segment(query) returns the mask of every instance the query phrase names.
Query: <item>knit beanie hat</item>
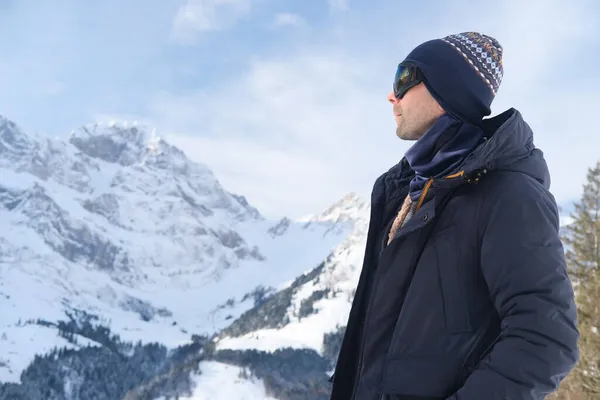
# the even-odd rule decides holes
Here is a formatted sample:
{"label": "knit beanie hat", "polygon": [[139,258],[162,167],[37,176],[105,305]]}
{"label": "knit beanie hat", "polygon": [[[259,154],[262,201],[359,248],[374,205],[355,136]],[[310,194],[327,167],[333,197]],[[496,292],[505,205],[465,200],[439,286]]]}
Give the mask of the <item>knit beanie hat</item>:
{"label": "knit beanie hat", "polygon": [[502,80],[503,74],[502,55],[503,49],[497,40],[489,36],[474,32],[464,32],[425,42],[414,49],[405,59],[417,65],[425,75],[425,84],[432,95],[448,113],[459,119],[478,125],[484,117],[491,114],[490,107]]}

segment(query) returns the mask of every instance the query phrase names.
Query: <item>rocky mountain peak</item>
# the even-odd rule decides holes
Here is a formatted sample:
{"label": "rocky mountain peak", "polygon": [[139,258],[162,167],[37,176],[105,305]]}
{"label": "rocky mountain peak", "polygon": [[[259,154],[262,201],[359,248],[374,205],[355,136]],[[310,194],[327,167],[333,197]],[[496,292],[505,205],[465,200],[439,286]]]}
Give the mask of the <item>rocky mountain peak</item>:
{"label": "rocky mountain peak", "polygon": [[342,197],[341,199],[329,207],[329,208],[319,215],[314,216],[309,220],[312,222],[322,221],[341,222],[347,221],[354,222],[361,217],[364,212],[368,207],[368,203],[354,192],[350,192]]}
{"label": "rocky mountain peak", "polygon": [[24,156],[30,152],[32,144],[27,135],[12,121],[0,115],[0,166],[9,165],[19,162]]}
{"label": "rocky mountain peak", "polygon": [[113,123],[109,124],[99,123],[84,125],[70,133],[69,142],[86,155],[109,162],[127,166],[137,163],[153,163],[162,168],[169,166],[174,167],[180,172],[186,172],[189,166],[189,161],[181,150],[169,144],[156,134],[156,130],[145,125],[120,123],[120,124]]}

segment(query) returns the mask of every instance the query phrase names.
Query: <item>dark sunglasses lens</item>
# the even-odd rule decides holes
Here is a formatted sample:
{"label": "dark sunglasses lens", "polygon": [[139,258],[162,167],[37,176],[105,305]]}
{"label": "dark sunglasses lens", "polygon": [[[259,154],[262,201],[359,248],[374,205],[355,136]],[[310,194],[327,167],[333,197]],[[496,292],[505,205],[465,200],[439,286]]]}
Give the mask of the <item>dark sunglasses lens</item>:
{"label": "dark sunglasses lens", "polygon": [[402,98],[406,91],[414,85],[413,83],[415,79],[412,68],[404,65],[400,65],[397,70],[396,73],[393,87],[396,98]]}
{"label": "dark sunglasses lens", "polygon": [[395,83],[400,86],[404,84],[409,80],[411,75],[410,70],[410,68],[402,65],[400,65],[397,70],[395,78]]}

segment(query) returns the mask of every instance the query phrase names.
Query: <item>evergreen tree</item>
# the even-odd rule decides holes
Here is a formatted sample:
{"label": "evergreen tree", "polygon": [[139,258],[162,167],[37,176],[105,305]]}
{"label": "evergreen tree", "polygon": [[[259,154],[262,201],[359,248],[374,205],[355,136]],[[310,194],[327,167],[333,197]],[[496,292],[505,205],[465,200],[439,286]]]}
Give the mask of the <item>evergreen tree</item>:
{"label": "evergreen tree", "polygon": [[570,273],[574,278],[578,316],[578,323],[581,336],[579,343],[580,355],[580,360],[570,375],[563,381],[559,390],[551,399],[572,400],[591,400],[600,398],[600,245],[600,161],[593,169],[589,167],[581,201],[575,205],[575,211],[572,216],[573,222],[566,227],[563,241],[567,246],[566,256]]}
{"label": "evergreen tree", "polygon": [[575,213],[571,215],[574,220],[566,229],[566,234],[563,239],[568,248],[566,255],[569,266],[573,274],[581,279],[585,278],[588,270],[595,269],[600,269],[600,160],[594,168],[588,168],[587,181],[583,188],[583,194],[580,202],[575,204]]}
{"label": "evergreen tree", "polygon": [[587,277],[580,284],[580,288],[578,294],[579,327],[582,334],[580,342],[580,347],[581,355],[577,370],[575,372],[575,376],[583,394],[587,395],[589,399],[600,399],[600,334],[599,330],[600,326],[600,269],[593,269],[587,273]]}

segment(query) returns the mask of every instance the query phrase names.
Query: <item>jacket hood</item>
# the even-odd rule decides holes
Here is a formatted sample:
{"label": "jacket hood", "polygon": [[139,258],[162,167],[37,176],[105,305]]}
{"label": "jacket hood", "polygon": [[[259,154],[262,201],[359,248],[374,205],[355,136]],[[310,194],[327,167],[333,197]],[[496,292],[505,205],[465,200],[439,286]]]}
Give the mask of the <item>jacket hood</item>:
{"label": "jacket hood", "polygon": [[492,118],[483,120],[483,129],[487,138],[485,142],[476,148],[470,155],[466,157],[460,169],[469,174],[476,170],[485,169],[489,171],[498,170],[521,172],[534,178],[549,190],[550,182],[549,169],[540,149],[536,148],[533,142],[533,133],[530,127],[524,120],[519,110],[512,108]]}
{"label": "jacket hood", "polygon": [[[533,133],[530,127],[524,120],[520,112],[513,107],[496,116],[482,121],[482,127],[485,133],[486,140],[467,156],[458,168],[456,172],[464,171],[464,176],[469,176],[478,171],[491,171],[498,170],[519,172],[531,176],[543,185],[548,190],[550,186],[550,173],[542,151],[534,146],[533,139]],[[372,201],[378,203],[387,203],[399,194],[399,190],[409,182],[415,174],[404,156],[400,162],[379,177],[375,183],[372,194]]]}

